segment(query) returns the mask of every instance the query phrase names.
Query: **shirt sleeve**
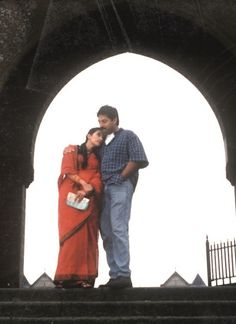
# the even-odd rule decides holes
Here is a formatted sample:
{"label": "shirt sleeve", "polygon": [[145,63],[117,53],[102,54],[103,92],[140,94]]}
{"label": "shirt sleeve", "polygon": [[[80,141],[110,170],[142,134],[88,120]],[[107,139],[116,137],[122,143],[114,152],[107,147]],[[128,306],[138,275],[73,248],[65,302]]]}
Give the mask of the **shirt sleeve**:
{"label": "shirt sleeve", "polygon": [[130,131],[128,142],[129,160],[135,162],[144,162],[142,168],[146,167],[149,163],[144,149],[142,144],[139,138],[135,133],[131,132]]}

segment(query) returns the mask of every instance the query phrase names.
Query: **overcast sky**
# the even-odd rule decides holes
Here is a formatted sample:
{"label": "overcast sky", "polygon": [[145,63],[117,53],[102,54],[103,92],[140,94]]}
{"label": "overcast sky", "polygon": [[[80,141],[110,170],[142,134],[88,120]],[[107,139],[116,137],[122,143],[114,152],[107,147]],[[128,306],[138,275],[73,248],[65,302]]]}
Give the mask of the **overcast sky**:
{"label": "overcast sky", "polygon": [[[166,65],[149,58],[133,54],[124,54],[107,59],[92,66],[78,75],[67,84],[55,98],[49,107],[43,119],[36,139],[34,161],[35,179],[27,191],[26,209],[25,258],[24,273],[31,284],[44,272],[53,278],[56,268],[58,249],[57,204],[58,195],[57,188],[57,179],[59,174],[63,148],[69,144],[82,144],[89,128],[98,126],[96,114],[100,106],[107,104],[117,107],[120,115],[120,126],[134,131],[142,141],[150,163],[148,167],[140,171],[140,178],[134,197],[130,225],[131,263],[133,285],[137,287],[160,286],[175,270],[191,284],[197,273],[207,282],[205,246],[206,234],[210,241],[224,241],[235,238],[236,223],[233,186],[225,178],[225,154],[222,134],[217,120],[210,106],[198,90],[183,76]],[[108,270],[103,249],[100,241],[99,277],[96,282],[96,286],[108,280]]]}

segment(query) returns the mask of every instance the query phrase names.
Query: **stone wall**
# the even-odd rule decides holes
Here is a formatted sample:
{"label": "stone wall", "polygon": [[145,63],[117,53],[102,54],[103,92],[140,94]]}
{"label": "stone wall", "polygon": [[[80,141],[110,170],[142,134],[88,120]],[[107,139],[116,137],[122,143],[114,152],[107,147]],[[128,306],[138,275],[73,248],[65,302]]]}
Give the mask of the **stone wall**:
{"label": "stone wall", "polygon": [[170,0],[32,0],[21,1],[12,0],[1,0],[0,5],[0,90],[0,185],[0,287],[20,287],[22,278],[24,242],[25,189],[33,180],[33,157],[35,138],[43,116],[51,101],[65,84],[74,76],[92,64],[111,56],[126,52],[130,52],[147,56],[158,60],[177,70],[190,80],[202,93],[208,101],[216,115],[220,125],[224,139],[227,158],[226,175],[233,186],[236,181],[236,90],[236,54],[235,50],[236,30],[236,5],[235,1],[207,0],[197,1],[181,0],[176,1]]}

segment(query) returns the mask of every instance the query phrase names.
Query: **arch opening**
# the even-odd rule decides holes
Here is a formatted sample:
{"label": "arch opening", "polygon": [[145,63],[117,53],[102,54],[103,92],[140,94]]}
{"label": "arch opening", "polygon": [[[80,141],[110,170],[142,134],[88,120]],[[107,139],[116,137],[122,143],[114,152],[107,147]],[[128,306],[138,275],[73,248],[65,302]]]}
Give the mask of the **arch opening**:
{"label": "arch opening", "polygon": [[[52,278],[55,270],[58,248],[57,223],[57,181],[63,148],[70,143],[77,144],[82,143],[87,130],[97,124],[96,112],[101,105],[110,104],[117,107],[120,115],[121,127],[133,130],[138,134],[143,143],[151,165],[140,172],[140,179],[134,196],[130,227],[131,251],[131,267],[134,286],[158,286],[164,282],[170,274],[176,270],[190,282],[198,272],[206,281],[205,248],[205,238],[206,234],[213,238],[228,239],[223,235],[234,235],[234,198],[233,189],[225,178],[225,163],[223,139],[218,123],[209,105],[197,89],[182,75],[165,65],[155,60],[135,54],[121,54],[100,62],[83,71],[69,82],[55,98],[49,107],[40,126],[35,145],[35,180],[27,191],[26,207],[25,274],[31,283],[46,271]],[[108,272],[101,244],[99,277],[96,285],[107,280]],[[219,232],[212,231],[212,223],[221,225]],[[222,224],[221,220],[227,213],[229,221]],[[188,255],[193,256],[190,263]]]}

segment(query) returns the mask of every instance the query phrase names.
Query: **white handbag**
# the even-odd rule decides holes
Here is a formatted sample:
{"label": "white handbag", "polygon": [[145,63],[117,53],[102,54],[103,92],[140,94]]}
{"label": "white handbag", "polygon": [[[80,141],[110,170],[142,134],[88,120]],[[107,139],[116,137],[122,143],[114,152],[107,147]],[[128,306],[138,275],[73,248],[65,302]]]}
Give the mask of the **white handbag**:
{"label": "white handbag", "polygon": [[68,206],[81,210],[86,210],[88,208],[89,204],[89,199],[85,197],[80,201],[76,201],[77,195],[71,192],[69,192],[67,196],[67,198],[66,202]]}

